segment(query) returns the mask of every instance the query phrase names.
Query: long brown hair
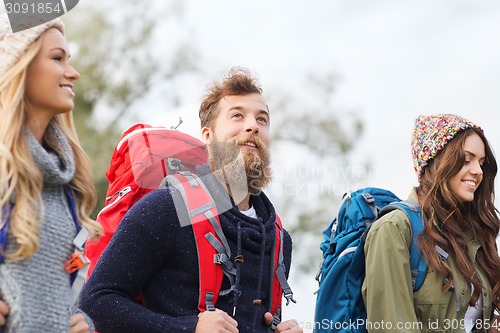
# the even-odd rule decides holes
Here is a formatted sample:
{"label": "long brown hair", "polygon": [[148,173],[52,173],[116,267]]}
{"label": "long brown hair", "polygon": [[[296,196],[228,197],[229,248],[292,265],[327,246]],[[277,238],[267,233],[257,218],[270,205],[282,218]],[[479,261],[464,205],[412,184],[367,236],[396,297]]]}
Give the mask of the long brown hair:
{"label": "long brown hair", "polygon": [[[443,290],[449,290],[453,283],[454,278],[450,268],[445,261],[441,260],[435,250],[435,244],[455,256],[458,268],[467,281],[475,287],[468,304],[474,306],[480,297],[482,290],[482,284],[473,263],[474,259],[469,257],[465,231],[472,232],[480,247],[476,255],[477,265],[485,272],[493,291],[492,299],[496,307],[500,309],[500,260],[496,246],[496,238],[499,233],[500,223],[494,203],[495,196],[494,187],[494,180],[497,173],[497,164],[492,150],[483,132],[475,127],[458,133],[430,163],[425,168],[418,187],[417,192],[424,219],[424,230],[419,239],[419,246],[429,265],[433,267],[449,279],[443,285]],[[472,202],[464,202],[449,189],[448,181],[460,171],[466,161],[464,147],[466,138],[473,133],[479,135],[485,146],[485,160],[482,166],[483,179],[476,191]]]}

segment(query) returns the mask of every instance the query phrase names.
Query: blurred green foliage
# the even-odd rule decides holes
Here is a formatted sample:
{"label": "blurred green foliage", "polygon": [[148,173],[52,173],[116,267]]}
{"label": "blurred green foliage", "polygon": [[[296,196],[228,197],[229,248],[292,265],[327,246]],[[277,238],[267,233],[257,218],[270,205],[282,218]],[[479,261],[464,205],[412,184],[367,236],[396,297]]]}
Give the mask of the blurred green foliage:
{"label": "blurred green foliage", "polygon": [[160,82],[171,79],[190,71],[196,71],[194,56],[195,51],[180,42],[168,61],[159,58],[152,50],[156,50],[158,41],[155,37],[155,29],[162,20],[182,20],[182,2],[178,0],[166,1],[156,11],[136,0],[109,1],[105,3],[92,0],[80,3],[78,10],[71,11],[64,19],[71,49],[74,54],[72,64],[82,75],[75,85],[75,108],[74,114],[75,122],[82,145],[92,160],[95,183],[99,195],[98,204],[94,212],[94,218],[104,205],[108,183],[105,175],[114,147],[117,143],[124,128],[124,120],[130,118],[130,110],[144,112],[141,101],[151,93],[153,87]]}
{"label": "blurred green foliage", "polygon": [[[104,3],[96,0],[88,0],[79,4],[78,10],[72,11],[63,18],[67,26],[68,38],[73,54],[72,63],[82,76],[75,84],[75,120],[81,142],[92,161],[95,181],[99,196],[94,218],[104,205],[108,182],[105,176],[113,150],[123,131],[134,119],[131,114],[148,112],[142,104],[156,86],[170,82],[186,73],[201,73],[203,61],[188,38],[180,38],[170,46],[168,58],[159,56],[158,49],[169,35],[168,26],[169,21],[178,28],[183,25],[183,0],[169,0],[161,3],[156,11],[136,0],[110,0]],[[264,92],[272,113],[271,131],[273,156],[292,146],[293,150],[287,156],[293,167],[300,168],[305,161],[315,161],[312,168],[335,164],[348,169],[348,157],[363,132],[363,123],[354,110],[343,110],[334,103],[335,89],[339,79],[330,72],[308,73],[301,81],[303,85],[297,94],[292,94],[284,77],[281,87],[265,87]],[[298,265],[301,271],[309,272],[316,267],[320,260],[319,244],[321,240],[321,232],[333,217],[339,197],[343,193],[294,191],[272,199],[294,240],[294,265]],[[308,183],[346,182],[345,176],[340,176],[327,179],[305,179]],[[178,101],[176,89],[169,89],[169,100]],[[163,26],[160,35],[158,31],[160,24],[168,24]],[[284,184],[295,179],[283,179]],[[305,151],[304,156],[296,156]]]}

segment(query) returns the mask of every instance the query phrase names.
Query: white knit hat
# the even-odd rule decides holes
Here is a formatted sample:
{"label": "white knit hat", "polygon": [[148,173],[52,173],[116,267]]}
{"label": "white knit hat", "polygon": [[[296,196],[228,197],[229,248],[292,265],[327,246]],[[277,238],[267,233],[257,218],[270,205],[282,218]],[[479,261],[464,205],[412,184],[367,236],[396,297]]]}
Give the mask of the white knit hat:
{"label": "white knit hat", "polygon": [[55,26],[58,29],[64,34],[64,25],[61,20],[57,19],[47,22],[29,29],[13,33],[7,14],[0,14],[0,77],[4,75],[22,56],[28,47],[35,41],[48,29]]}

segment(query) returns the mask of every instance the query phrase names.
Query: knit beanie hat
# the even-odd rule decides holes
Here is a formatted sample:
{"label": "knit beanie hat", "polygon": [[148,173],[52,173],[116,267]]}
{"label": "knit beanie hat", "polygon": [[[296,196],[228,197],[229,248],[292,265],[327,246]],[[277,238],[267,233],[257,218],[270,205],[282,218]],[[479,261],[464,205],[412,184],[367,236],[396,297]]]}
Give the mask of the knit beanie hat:
{"label": "knit beanie hat", "polygon": [[48,29],[55,26],[58,29],[64,34],[64,25],[61,20],[57,19],[47,22],[29,29],[13,33],[7,14],[0,14],[0,77],[4,75],[22,56],[28,47],[34,42]]}
{"label": "knit beanie hat", "polygon": [[435,157],[456,134],[463,130],[473,128],[482,129],[470,121],[460,116],[452,114],[437,114],[428,116],[419,116],[415,121],[415,125],[412,138],[412,152],[415,170],[419,179],[423,173],[424,167],[428,164],[431,159]]}

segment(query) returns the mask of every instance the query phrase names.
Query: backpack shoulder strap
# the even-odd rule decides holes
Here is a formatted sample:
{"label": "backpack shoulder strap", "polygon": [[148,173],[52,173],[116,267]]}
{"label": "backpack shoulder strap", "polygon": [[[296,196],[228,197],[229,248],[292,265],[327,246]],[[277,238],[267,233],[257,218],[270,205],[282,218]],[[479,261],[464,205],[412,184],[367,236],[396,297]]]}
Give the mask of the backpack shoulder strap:
{"label": "backpack shoulder strap", "polygon": [[379,218],[389,212],[398,209],[406,213],[411,223],[412,237],[412,243],[410,249],[410,264],[412,280],[413,292],[418,291],[424,282],[427,266],[425,259],[418,247],[417,240],[418,236],[422,233],[424,226],[420,208],[417,203],[409,200],[403,200],[405,201],[395,202],[388,205],[381,210],[377,218]]}
{"label": "backpack shoulder strap", "polygon": [[[214,310],[218,295],[226,295],[233,291],[236,271],[231,261],[231,251],[221,228],[216,206],[208,190],[198,176],[186,171],[165,177],[160,187],[172,186],[177,189],[181,198],[172,195],[179,220],[183,216],[188,216],[189,221],[178,221],[183,225],[192,224],[198,253],[200,284],[199,302],[198,307],[200,311]],[[281,298],[283,294],[287,300],[287,306],[290,301],[296,303],[291,289],[286,279],[283,250],[283,225],[278,215],[275,222],[276,240],[272,265],[272,281],[270,295],[272,302],[270,311],[274,314],[273,325],[277,325],[281,320]],[[220,292],[223,276],[227,276],[231,284],[229,289]]]}
{"label": "backpack shoulder strap", "polygon": [[[70,283],[72,287],[72,296],[74,300],[78,296],[84,284],[87,265],[89,262],[83,253],[85,241],[88,237],[88,233],[86,229],[80,226],[77,216],[75,201],[70,185],[68,184],[65,189],[71,214],[77,231],[77,235],[73,241],[73,245],[75,246],[75,251],[72,256],[72,258],[65,263],[65,267],[70,274]],[[8,206],[6,207],[2,207],[2,214],[5,218],[0,225],[0,243],[1,251],[5,251],[6,247],[9,226],[12,213],[15,203],[15,195],[13,195]],[[0,251],[0,263],[2,263],[4,258]]]}
{"label": "backpack shoulder strap", "polygon": [[[167,176],[160,187],[168,185],[175,187],[182,198],[172,195],[181,226],[192,224],[195,241],[197,247],[199,268],[199,282],[200,290],[198,307],[200,311],[214,310],[219,295],[226,295],[233,291],[236,272],[231,261],[231,252],[227,241],[223,233],[215,203],[208,190],[198,176],[187,171]],[[220,291],[224,275],[228,276],[231,286],[228,290]],[[183,220],[186,215],[189,221]]]}
{"label": "backpack shoulder strap", "polygon": [[276,215],[275,225],[276,235],[274,254],[274,260],[272,260],[273,266],[271,270],[272,274],[272,286],[270,298],[272,302],[270,311],[273,315],[273,320],[271,324],[271,329],[273,332],[281,321],[281,306],[282,294],[287,300],[286,306],[291,302],[296,303],[296,301],[293,297],[293,293],[286,278],[285,271],[284,256],[283,252],[284,246],[284,235],[282,223],[280,217]]}
{"label": "backpack shoulder strap", "polygon": [[75,301],[78,297],[85,283],[87,273],[90,261],[86,256],[84,251],[84,247],[89,234],[86,228],[80,225],[77,215],[75,199],[70,185],[68,183],[65,187],[66,194],[70,210],[77,233],[76,237],[73,240],[74,251],[71,258],[65,262],[65,270],[70,273],[70,280],[72,295],[72,301]]}

